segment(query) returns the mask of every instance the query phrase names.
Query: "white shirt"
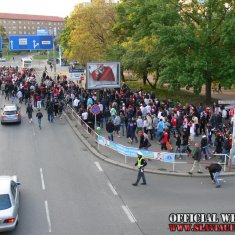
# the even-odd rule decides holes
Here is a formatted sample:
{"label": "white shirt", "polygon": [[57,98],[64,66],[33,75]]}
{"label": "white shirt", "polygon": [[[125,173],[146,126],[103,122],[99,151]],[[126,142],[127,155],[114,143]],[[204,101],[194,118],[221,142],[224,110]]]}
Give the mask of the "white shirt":
{"label": "white shirt", "polygon": [[87,120],[88,116],[88,111],[87,113],[86,111],[82,113],[82,118],[83,120]]}
{"label": "white shirt", "polygon": [[73,105],[74,107],[78,107],[78,105],[80,101],[80,99],[79,101],[76,97],[74,101],[73,100]]}
{"label": "white shirt", "polygon": [[143,126],[143,120],[140,118],[138,118],[137,121],[137,126],[138,128],[142,128]]}
{"label": "white shirt", "polygon": [[227,118],[227,112],[224,108],[222,111],[222,118]]}

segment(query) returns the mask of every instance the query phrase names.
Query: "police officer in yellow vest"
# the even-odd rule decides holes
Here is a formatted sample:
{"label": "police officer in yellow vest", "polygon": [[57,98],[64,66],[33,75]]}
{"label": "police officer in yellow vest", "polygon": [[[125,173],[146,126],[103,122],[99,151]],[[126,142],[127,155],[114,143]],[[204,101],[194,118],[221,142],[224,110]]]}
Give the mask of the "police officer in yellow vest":
{"label": "police officer in yellow vest", "polygon": [[136,164],[135,162],[135,166],[137,166],[139,170],[136,183],[131,184],[134,186],[137,186],[141,178],[143,179],[143,183],[140,184],[145,185],[146,185],[146,181],[144,173],[144,168],[147,164],[147,163],[143,157],[143,156],[142,152],[138,151],[137,154],[138,158]]}

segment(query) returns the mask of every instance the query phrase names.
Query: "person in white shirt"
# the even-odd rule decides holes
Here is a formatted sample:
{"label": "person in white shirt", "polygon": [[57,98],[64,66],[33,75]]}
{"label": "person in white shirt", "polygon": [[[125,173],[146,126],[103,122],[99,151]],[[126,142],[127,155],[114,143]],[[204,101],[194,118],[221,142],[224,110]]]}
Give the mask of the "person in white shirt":
{"label": "person in white shirt", "polygon": [[73,106],[77,112],[78,112],[80,100],[76,97],[75,98],[73,102]]}
{"label": "person in white shirt", "polygon": [[145,108],[147,113],[151,113],[151,107],[149,103]]}
{"label": "person in white shirt", "polygon": [[[83,110],[82,115],[82,120],[86,123],[87,122],[88,114],[87,110]],[[83,125],[83,122],[82,123]]]}
{"label": "person in white shirt", "polygon": [[226,109],[223,109],[222,112],[222,124],[224,124],[227,117],[227,113]]}
{"label": "person in white shirt", "polygon": [[136,123],[137,121],[137,128],[136,132],[139,133],[141,131],[142,133],[143,129],[143,121],[141,116],[138,116]]}

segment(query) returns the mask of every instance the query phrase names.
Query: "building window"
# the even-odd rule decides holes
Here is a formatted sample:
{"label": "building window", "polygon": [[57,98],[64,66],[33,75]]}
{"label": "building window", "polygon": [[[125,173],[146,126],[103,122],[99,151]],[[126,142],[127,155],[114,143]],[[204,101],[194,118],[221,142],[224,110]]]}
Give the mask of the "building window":
{"label": "building window", "polygon": [[19,24],[21,24],[21,21],[18,21]]}
{"label": "building window", "polygon": [[39,23],[41,22],[37,22],[37,25],[41,24]]}

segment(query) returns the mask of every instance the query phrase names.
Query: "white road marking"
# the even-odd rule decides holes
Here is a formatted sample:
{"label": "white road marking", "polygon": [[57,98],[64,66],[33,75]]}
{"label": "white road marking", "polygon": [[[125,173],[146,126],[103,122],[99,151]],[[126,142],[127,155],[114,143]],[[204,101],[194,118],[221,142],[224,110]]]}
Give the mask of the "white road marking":
{"label": "white road marking", "polygon": [[[33,130],[33,135],[36,136],[36,134],[34,126],[32,126]],[[31,124],[32,124],[32,123],[31,122]]]}
{"label": "white road marking", "polygon": [[103,170],[100,165],[99,162],[94,162],[96,166],[100,172],[103,172]]}
{"label": "white road marking", "polygon": [[108,181],[108,185],[110,189],[114,195],[115,196],[119,195],[118,194],[114,187],[113,186],[110,181]]}
{"label": "white road marking", "polygon": [[45,190],[45,186],[43,174],[42,168],[40,168],[40,173],[42,186],[42,189]]}
{"label": "white road marking", "polygon": [[45,202],[46,215],[49,229],[49,232],[51,232],[51,222],[49,212],[48,202],[46,201]]}
{"label": "white road marking", "polygon": [[122,208],[129,219],[131,223],[133,223],[137,222],[134,216],[128,207],[129,206],[124,206],[123,204]]}

